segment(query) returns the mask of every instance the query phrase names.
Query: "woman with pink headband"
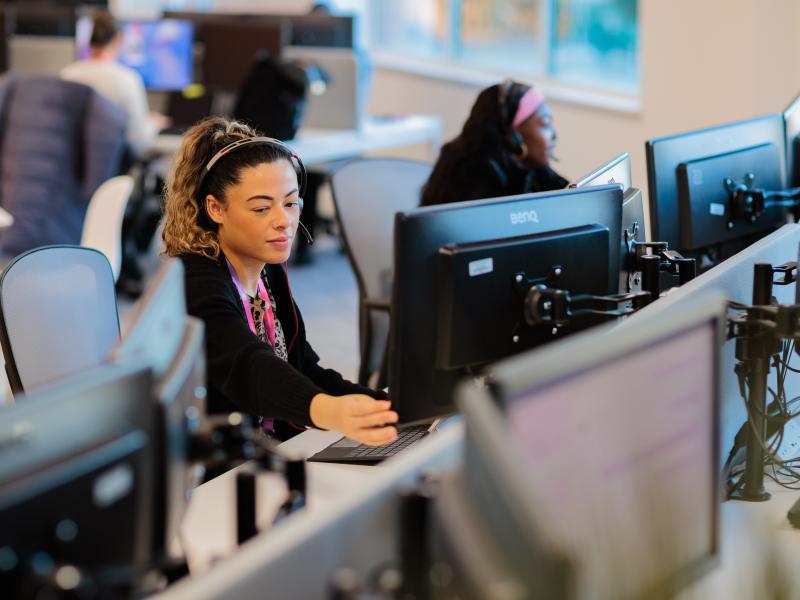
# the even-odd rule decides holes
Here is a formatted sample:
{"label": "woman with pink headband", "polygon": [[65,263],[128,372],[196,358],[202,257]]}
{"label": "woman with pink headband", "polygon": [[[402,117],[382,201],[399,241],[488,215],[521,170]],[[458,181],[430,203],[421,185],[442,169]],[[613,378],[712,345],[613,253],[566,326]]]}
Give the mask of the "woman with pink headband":
{"label": "woman with pink headband", "polygon": [[459,136],[444,145],[431,175],[423,188],[421,206],[561,189],[569,183],[550,167],[556,136],[548,103],[538,88],[507,80],[483,90],[479,95]]}

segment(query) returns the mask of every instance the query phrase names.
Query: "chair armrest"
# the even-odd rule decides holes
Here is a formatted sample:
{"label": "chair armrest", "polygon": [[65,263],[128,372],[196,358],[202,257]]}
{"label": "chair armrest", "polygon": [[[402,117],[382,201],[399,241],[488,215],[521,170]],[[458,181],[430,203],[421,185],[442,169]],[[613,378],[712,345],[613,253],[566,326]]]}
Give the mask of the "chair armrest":
{"label": "chair armrest", "polygon": [[374,309],[389,312],[391,305],[391,300],[388,298],[364,298],[364,306],[368,309]]}

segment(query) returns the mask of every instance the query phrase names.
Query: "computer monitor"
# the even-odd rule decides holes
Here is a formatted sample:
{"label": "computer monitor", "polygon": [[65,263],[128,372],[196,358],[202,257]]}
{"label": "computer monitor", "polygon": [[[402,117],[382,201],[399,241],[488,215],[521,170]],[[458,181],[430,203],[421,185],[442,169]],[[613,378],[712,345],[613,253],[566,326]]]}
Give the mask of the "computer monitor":
{"label": "computer monitor", "polygon": [[526,590],[536,583],[538,555],[563,557],[561,570],[548,573],[557,589],[573,589],[569,597],[645,598],[669,596],[719,562],[718,388],[719,372],[719,340],[724,327],[725,302],[721,294],[697,295],[679,311],[670,311],[668,319],[654,315],[593,330],[503,362],[496,367],[492,394],[476,388],[459,396],[466,427],[462,502],[470,503]]}
{"label": "computer monitor", "polygon": [[752,119],[647,141],[646,147],[651,228],[652,239],[668,242],[671,249],[695,256],[709,252],[713,255],[712,261],[727,258],[753,241],[775,229],[784,219],[785,209],[777,207],[767,208],[760,217],[751,222],[747,218],[738,216],[729,201],[730,195],[725,179],[730,178],[734,184],[742,184],[748,174],[754,175],[752,187],[769,190],[782,190],[787,182],[783,115],[776,113]]}
{"label": "computer monitor", "polygon": [[798,164],[798,157],[800,157],[800,95],[797,96],[783,112],[784,125],[785,129],[788,186],[793,187],[800,186],[800,164]]}
{"label": "computer monitor", "polygon": [[191,490],[198,484],[189,456],[190,439],[205,411],[205,354],[202,322],[186,315],[182,264],[177,260],[170,260],[162,266],[153,278],[135,308],[120,342],[111,352],[111,361],[120,364],[143,363],[152,369],[155,379],[153,398],[158,408],[159,442],[156,448],[158,455],[158,487],[155,497],[155,533],[160,551],[168,553],[171,543],[177,539],[180,524],[183,518]]}
{"label": "computer monitor", "polygon": [[568,187],[572,188],[614,184],[619,184],[623,190],[622,229],[621,244],[622,268],[620,274],[620,290],[629,291],[639,289],[640,278],[636,277],[636,269],[634,263],[634,257],[633,242],[643,242],[649,240],[649,229],[645,218],[642,191],[633,187],[632,180],[630,159],[628,153],[623,153],[578,179]]}
{"label": "computer monitor", "polygon": [[[460,378],[477,367],[558,336],[550,326],[528,327],[523,316],[524,295],[515,285],[517,273],[525,280],[550,277],[550,286],[559,287],[563,283],[570,293],[610,294],[619,291],[620,245],[610,241],[619,239],[622,191],[616,185],[429,206],[396,215],[394,234],[394,261],[389,350],[389,394],[403,424],[419,421],[454,412],[452,388]],[[573,252],[569,247],[572,240],[581,251]],[[562,267],[556,278],[556,266]]]}
{"label": "computer monitor", "polygon": [[0,585],[12,597],[23,597],[14,591],[25,585],[25,576],[30,574],[32,558],[38,553],[46,553],[56,566],[73,565],[81,569],[102,589],[106,569],[115,568],[118,576],[126,573],[139,576],[152,565],[152,496],[155,488],[153,443],[157,436],[155,413],[149,400],[153,388],[150,371],[140,365],[120,366],[106,365],[52,386],[40,388],[0,411],[0,542],[4,557]]}
{"label": "computer monitor", "polygon": [[568,187],[584,187],[600,185],[617,184],[622,186],[623,192],[633,187],[632,180],[630,158],[628,153],[622,153],[614,158],[581,177]]}
{"label": "computer monitor", "polygon": [[354,39],[353,30],[353,16],[317,15],[287,15],[283,17],[289,22],[291,33],[289,40],[292,46],[339,48],[352,48]]}
{"label": "computer monitor", "polygon": [[[120,28],[123,35],[122,49],[117,61],[137,71],[141,76],[146,88],[155,91],[181,90],[193,83],[193,46],[194,26],[192,22],[187,20],[164,19],[157,21],[127,21],[122,23]],[[79,17],[76,27],[76,53],[79,60],[90,57],[90,44],[93,22],[90,16]]]}
{"label": "computer monitor", "polygon": [[208,89],[235,92],[239,91],[252,67],[259,52],[265,51],[274,58],[280,57],[285,38],[284,29],[282,23],[264,22],[257,19],[252,21],[235,21],[228,19],[207,22],[202,25],[203,37],[203,83]]}
{"label": "computer monitor", "polygon": [[200,27],[199,38],[203,40],[203,26],[207,23],[225,21],[234,23],[239,22],[261,23],[281,25],[286,33],[285,41],[292,46],[303,46],[337,48],[352,48],[354,37],[354,20],[352,16],[276,14],[269,13],[261,14],[172,11],[163,11],[163,18],[188,19]]}
{"label": "computer monitor", "polygon": [[76,6],[69,6],[64,3],[30,2],[32,3],[17,2],[12,5],[5,3],[3,9],[12,23],[9,32],[15,35],[61,37],[71,37],[75,35],[76,13]]}
{"label": "computer monitor", "polygon": [[[777,266],[790,261],[796,261],[800,239],[800,225],[792,224],[784,226],[689,282],[672,291],[627,319],[626,325],[635,326],[639,319],[666,318],[673,311],[679,311],[701,293],[711,290],[720,292],[729,300],[748,305],[752,303],[753,283],[753,267],[755,263],[764,262]],[[721,346],[721,421],[720,444],[721,468],[735,446],[734,442],[736,435],[747,423],[747,413],[740,389],[740,380],[736,370],[735,342],[731,340]],[[779,454],[789,451],[785,458],[794,458],[797,454],[799,437],[786,430],[782,445],[777,449]],[[782,286],[776,285],[773,289],[773,295],[781,304],[793,304],[795,296],[795,285]],[[785,391],[788,399],[800,396],[800,377],[787,377],[785,381]],[[776,370],[772,369],[768,383],[771,389],[777,389]]]}

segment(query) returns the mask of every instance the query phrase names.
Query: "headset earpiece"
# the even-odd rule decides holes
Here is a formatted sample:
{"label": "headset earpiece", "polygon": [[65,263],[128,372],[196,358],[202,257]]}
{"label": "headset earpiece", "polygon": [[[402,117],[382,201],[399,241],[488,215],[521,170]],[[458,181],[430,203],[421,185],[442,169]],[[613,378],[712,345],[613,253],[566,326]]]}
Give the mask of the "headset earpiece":
{"label": "headset earpiece", "polygon": [[509,114],[509,99],[514,83],[511,79],[506,79],[498,85],[498,112],[502,139],[505,147],[512,156],[518,157],[522,157],[525,151],[524,146],[524,141],[520,133],[512,127],[512,123],[513,115]]}
{"label": "headset earpiece", "polygon": [[303,209],[304,203],[304,199],[301,195],[298,199],[298,203],[301,214]]}

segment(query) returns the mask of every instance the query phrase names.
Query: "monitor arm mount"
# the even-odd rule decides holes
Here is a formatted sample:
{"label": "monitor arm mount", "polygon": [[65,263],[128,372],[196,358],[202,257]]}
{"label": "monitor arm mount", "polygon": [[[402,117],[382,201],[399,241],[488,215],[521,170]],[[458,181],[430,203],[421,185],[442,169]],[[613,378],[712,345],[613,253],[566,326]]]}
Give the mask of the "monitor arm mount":
{"label": "monitor arm mount", "polygon": [[741,182],[736,182],[731,177],[724,180],[725,187],[729,193],[729,210],[730,218],[727,224],[727,229],[732,229],[734,225],[734,220],[738,219],[753,223],[757,221],[766,209],[778,207],[794,208],[800,206],[800,187],[777,190],[768,190],[752,187],[756,176],[752,173],[747,173]]}
{"label": "monitor arm mount", "polygon": [[556,265],[551,267],[548,275],[542,278],[530,278],[523,272],[515,273],[513,283],[524,299],[523,315],[527,324],[531,326],[547,325],[558,329],[574,320],[592,316],[612,320],[631,314],[650,303],[651,294],[646,291],[598,296],[585,294],[572,295],[566,290],[557,288],[557,282],[563,272],[563,267]]}
{"label": "monitor arm mount", "polygon": [[[276,522],[305,506],[306,492],[305,459],[301,456],[290,456],[278,448],[276,443],[261,432],[259,427],[253,425],[249,416],[237,412],[224,415],[212,415],[205,418],[198,431],[192,437],[190,443],[190,460],[203,464],[210,473],[219,474],[246,461],[255,461],[258,469],[279,473],[285,480],[288,490],[288,495],[272,522]],[[256,496],[255,475],[252,470],[241,470],[237,475],[237,508],[238,540],[242,543],[257,533],[256,516]]]}
{"label": "monitor arm mount", "polygon": [[[727,308],[737,313],[728,317],[727,340],[736,339],[735,355],[737,360],[735,370],[739,378],[740,390],[746,401],[748,420],[746,427],[746,458],[742,486],[730,493],[730,497],[750,501],[763,501],[770,498],[763,485],[765,449],[767,441],[767,385],[771,358],[780,353],[782,340],[800,339],[800,304],[782,305],[773,302],[772,293],[773,285],[789,285],[797,280],[797,263],[790,262],[776,267],[768,263],[755,263],[754,269],[752,306],[730,301]],[[775,274],[783,275],[777,279],[772,279]]]}
{"label": "monitor arm mount", "polygon": [[[651,293],[652,300],[659,299],[661,292],[661,276],[662,272],[678,277],[679,285],[685,284],[696,276],[696,260],[692,258],[686,258],[674,250],[670,250],[667,242],[640,242],[632,241],[629,245],[629,260],[634,261],[630,271],[640,271],[642,275],[642,289]],[[646,253],[649,249],[650,253]]]}

